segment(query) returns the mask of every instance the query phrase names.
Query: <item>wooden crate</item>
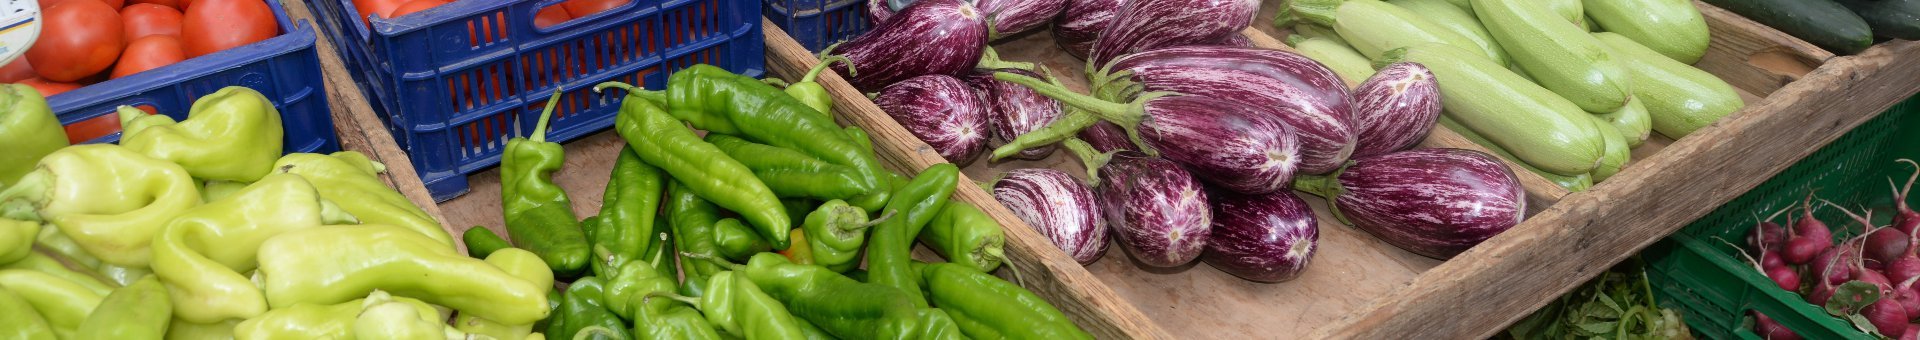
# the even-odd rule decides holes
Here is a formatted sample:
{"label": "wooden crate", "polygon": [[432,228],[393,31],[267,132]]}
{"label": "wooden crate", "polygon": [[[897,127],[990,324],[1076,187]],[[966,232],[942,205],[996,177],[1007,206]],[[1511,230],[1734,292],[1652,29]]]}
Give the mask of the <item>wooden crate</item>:
{"label": "wooden crate", "polygon": [[[1169,333],[1202,338],[1263,338],[1311,336],[1315,338],[1485,338],[1649,244],[1669,234],[1920,89],[1913,80],[1920,72],[1920,44],[1904,41],[1886,43],[1858,56],[1840,57],[1725,11],[1698,2],[1714,36],[1708,53],[1697,66],[1730,82],[1748,103],[1747,108],[1678,142],[1660,137],[1635,150],[1633,164],[1616,177],[1585,192],[1571,194],[1534,174],[1520,172],[1535,214],[1523,224],[1449,261],[1432,260],[1388,245],[1362,231],[1334,222],[1321,198],[1305,197],[1321,217],[1320,252],[1300,279],[1280,284],[1252,283],[1200,264],[1169,271],[1141,268],[1117,250],[1084,269],[1134,307],[1108,310],[1134,320],[1136,308]],[[1068,87],[1084,91],[1083,63],[1058,49],[1047,32],[1036,32],[994,44],[1007,60],[1037,62],[1054,69]],[[822,77],[835,95],[839,119],[864,126],[889,125],[887,116],[837,76]],[[770,67],[785,75],[817,63],[817,59],[767,24]],[[970,178],[986,178],[1016,168],[1047,167],[1079,173],[1080,165],[1062,151],[1041,161],[977,162],[962,169]],[[885,140],[882,154],[893,163],[939,157],[925,144],[890,129],[874,136]],[[1257,46],[1286,50],[1272,35],[1281,33],[1266,25],[1281,1],[1268,1],[1255,28],[1244,32]],[[1453,132],[1439,127],[1421,146],[1482,149]],[[1010,228],[1010,241],[1045,244],[1029,231],[1011,233],[1023,224],[997,207],[988,211]],[[990,199],[960,194],[959,199],[988,207]],[[1158,337],[1162,332],[1119,332],[1132,337]],[[1090,305],[1112,306],[1101,300]]]}

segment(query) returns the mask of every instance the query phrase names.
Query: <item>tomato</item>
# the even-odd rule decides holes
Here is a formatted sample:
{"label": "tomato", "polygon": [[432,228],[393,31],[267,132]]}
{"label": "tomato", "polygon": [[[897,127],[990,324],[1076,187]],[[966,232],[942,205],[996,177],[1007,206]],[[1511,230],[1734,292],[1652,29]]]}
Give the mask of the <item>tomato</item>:
{"label": "tomato", "polygon": [[130,44],[111,73],[111,78],[115,79],[141,72],[180,62],[186,59],[180,40],[176,37],[164,35],[151,35],[134,40]]}
{"label": "tomato", "polygon": [[16,83],[30,86],[36,89],[42,96],[49,97],[69,91],[81,88],[82,86],[74,83],[58,82],[49,81],[43,78],[31,78],[16,82]]}
{"label": "tomato", "polygon": [[0,69],[0,83],[13,83],[32,78],[38,77],[31,65],[25,58],[17,58]]}
{"label": "tomato", "polygon": [[534,21],[535,27],[543,28],[559,24],[574,19],[561,4],[544,8],[537,12]]}
{"label": "tomato", "polygon": [[197,57],[271,38],[278,34],[278,28],[271,8],[261,0],[198,0],[185,14],[182,29],[182,42],[188,57]]}
{"label": "tomato", "polygon": [[38,40],[28,49],[25,56],[34,67],[37,74],[49,80],[59,82],[72,82],[104,71],[112,65],[124,47],[122,24],[118,13],[105,4],[91,0],[72,0],[44,10],[43,15],[44,27]]}
{"label": "tomato", "polygon": [[121,12],[124,29],[124,39],[130,42],[147,35],[158,34],[180,37],[182,22],[182,13],[173,8],[154,4],[136,4],[125,7]]}
{"label": "tomato", "polygon": [[584,17],[628,4],[632,0],[570,0],[560,4],[566,8],[569,14],[576,18]]}
{"label": "tomato", "polygon": [[48,9],[56,5],[66,2],[71,0],[38,0],[37,3],[42,10]]}
{"label": "tomato", "polygon": [[129,0],[130,7],[133,4],[151,4],[163,6],[176,9],[177,10],[186,7],[186,3],[191,1],[173,0]]}
{"label": "tomato", "polygon": [[[363,20],[362,24],[370,27],[370,21],[368,17],[373,15],[377,15],[384,18],[390,18],[393,11],[409,0],[352,0],[355,7]],[[339,1],[337,0],[319,0],[322,1]]]}
{"label": "tomato", "polygon": [[97,0],[113,8],[117,11],[123,8],[125,4],[125,0]]}
{"label": "tomato", "polygon": [[422,11],[433,8],[437,6],[444,5],[449,2],[445,0],[413,0],[401,5],[391,12],[391,17],[395,18]]}

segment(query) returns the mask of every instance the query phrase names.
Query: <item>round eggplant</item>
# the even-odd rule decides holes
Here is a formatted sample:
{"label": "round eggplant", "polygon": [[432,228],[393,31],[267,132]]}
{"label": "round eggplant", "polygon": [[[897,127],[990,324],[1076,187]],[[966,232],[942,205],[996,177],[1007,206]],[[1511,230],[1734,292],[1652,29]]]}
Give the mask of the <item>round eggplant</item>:
{"label": "round eggplant", "polygon": [[1094,40],[1106,29],[1114,16],[1125,4],[1127,0],[1067,0],[1065,7],[1059,17],[1054,23],[1052,30],[1053,36],[1057,44],[1075,58],[1085,59],[1092,48]]}
{"label": "round eggplant", "polygon": [[1177,163],[1136,152],[1120,152],[1100,171],[1101,183],[1099,187],[1102,209],[1125,250],[1140,263],[1153,267],[1177,267],[1191,262],[1201,254],[1210,237],[1212,216],[1205,187]]}
{"label": "round eggplant", "polygon": [[1417,254],[1440,259],[1450,258],[1518,224],[1525,215],[1524,192],[1512,172],[1494,157],[1477,151],[1457,149],[1416,149],[1354,159],[1351,165],[1330,176],[1303,177],[1295,186],[1300,190],[1325,197],[1334,203],[1335,213],[1346,222],[1370,233],[1388,243]]}
{"label": "round eggplant", "polygon": [[1442,108],[1437,84],[1431,71],[1418,63],[1400,62],[1383,67],[1354,91],[1354,116],[1358,131],[1358,136],[1353,157],[1368,156],[1409,149],[1426,137],[1438,120]]}
{"label": "round eggplant", "polygon": [[1250,25],[1260,5],[1261,0],[1130,0],[1117,12],[1106,28],[1095,40],[1087,61],[1096,69],[1121,56],[1171,47],[1213,43],[1229,35],[1237,34]]}
{"label": "round eggplant", "polygon": [[1079,263],[1089,264],[1099,259],[1108,246],[1108,227],[1096,197],[1088,187],[1064,171],[1042,168],[1011,170],[993,185],[992,193],[996,199],[1016,215]]}
{"label": "round eggplant", "polygon": [[944,75],[926,75],[905,80],[886,87],[874,100],[876,105],[909,131],[932,147],[938,153],[950,162],[963,166],[969,163],[984,150],[987,138],[987,110],[976,92],[960,79]]}
{"label": "round eggplant", "polygon": [[1214,219],[1211,233],[1201,260],[1218,269],[1250,281],[1271,283],[1291,280],[1298,276],[1309,263],[1317,249],[1318,223],[1311,207],[1289,190],[1263,195],[1247,195],[1228,192],[1216,191],[1210,193]]}
{"label": "round eggplant", "polygon": [[1216,98],[1243,105],[1283,121],[1295,131],[1301,141],[1300,172],[1306,174],[1324,174],[1335,170],[1347,160],[1353,151],[1356,139],[1350,93],[1342,80],[1324,65],[1295,53],[1272,50],[1223,46],[1183,46],[1132,54],[1116,59],[1110,67],[1094,77],[1094,87],[1101,98],[1114,101],[1129,101],[1143,93],[1167,92]]}
{"label": "round eggplant", "polygon": [[835,72],[844,76],[856,87],[864,91],[872,91],[912,77],[935,74],[960,76],[972,70],[980,61],[987,45],[987,30],[984,16],[970,4],[957,0],[918,0],[911,5],[878,23],[869,31],[849,41],[829,48],[829,53],[846,57],[858,72],[849,73],[845,62],[831,65]]}
{"label": "round eggplant", "polygon": [[[1032,132],[1057,120],[1063,113],[1063,107],[1057,100],[1038,94],[1029,88],[1016,84],[993,79],[992,70],[982,70],[969,75],[967,82],[979,91],[988,104],[989,128],[992,136],[990,146],[996,148],[1011,141],[1020,135]],[[1023,150],[1012,158],[1036,160],[1045,158],[1058,148],[1055,143]],[[1010,72],[1037,78],[1042,75],[1030,71],[1015,69],[1001,69],[1000,72]]]}

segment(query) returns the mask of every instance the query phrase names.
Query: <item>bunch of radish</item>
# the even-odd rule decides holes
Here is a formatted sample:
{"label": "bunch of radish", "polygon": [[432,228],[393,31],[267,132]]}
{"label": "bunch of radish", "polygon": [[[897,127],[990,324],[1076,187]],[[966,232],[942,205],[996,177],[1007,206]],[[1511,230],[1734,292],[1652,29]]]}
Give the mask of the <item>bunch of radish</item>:
{"label": "bunch of radish", "polygon": [[[1863,207],[1852,209],[1827,200],[1817,200],[1811,192],[1799,203],[1781,210],[1758,222],[1746,239],[1747,246],[1757,257],[1743,253],[1756,269],[1783,289],[1803,295],[1809,303],[1825,307],[1830,313],[1851,321],[1859,328],[1892,338],[1913,339],[1920,331],[1920,291],[1920,236],[1915,233],[1916,226],[1920,226],[1920,215],[1913,212],[1905,202],[1914,182],[1920,178],[1920,163],[1901,158],[1916,168],[1904,187],[1888,182],[1893,188],[1895,207],[1891,224],[1877,225],[1872,221],[1873,212]],[[1837,209],[1849,218],[1847,225],[1860,225],[1859,234],[1834,242],[1835,231],[1813,214],[1822,207]],[[1754,331],[1769,339],[1797,339],[1801,338],[1773,319],[1756,311]],[[1785,226],[1772,222],[1782,214],[1797,210],[1798,216],[1786,218]]]}

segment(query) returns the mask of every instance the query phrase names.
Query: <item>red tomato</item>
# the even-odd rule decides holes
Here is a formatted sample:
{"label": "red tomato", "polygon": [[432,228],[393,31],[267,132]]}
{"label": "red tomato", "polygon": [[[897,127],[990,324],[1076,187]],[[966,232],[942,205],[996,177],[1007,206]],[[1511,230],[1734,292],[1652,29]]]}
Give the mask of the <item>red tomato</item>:
{"label": "red tomato", "polygon": [[189,57],[196,57],[244,45],[274,37],[279,31],[271,8],[261,0],[198,0],[185,14],[182,30],[183,45]]}
{"label": "red tomato", "polygon": [[180,37],[182,16],[181,12],[171,7],[152,4],[136,4],[125,7],[121,12],[125,35],[124,39],[130,42],[147,35],[158,34]]}
{"label": "red tomato", "polygon": [[43,11],[50,8],[55,5],[63,3],[70,0],[37,0],[38,5]]}
{"label": "red tomato", "polygon": [[560,4],[574,17],[584,17],[628,4],[631,0],[570,0]]}
{"label": "red tomato", "polygon": [[169,7],[177,10],[186,7],[185,4],[191,1],[173,0],[129,0],[130,5],[133,4],[151,4]]}
{"label": "red tomato", "polygon": [[125,41],[119,14],[106,4],[90,0],[74,0],[43,10],[44,27],[40,37],[25,54],[38,74],[44,78],[58,82],[72,82],[104,71],[112,65],[124,47]]}
{"label": "red tomato", "polygon": [[38,77],[29,62],[24,58],[17,58],[0,69],[0,82],[9,83],[14,83],[33,78]]}
{"label": "red tomato", "polygon": [[[408,0],[352,0],[355,7],[363,20],[362,24],[370,26],[369,16],[373,15],[377,15],[384,18],[390,18],[393,11],[403,4]],[[323,1],[338,1],[336,0],[320,0]]]}
{"label": "red tomato", "polygon": [[403,4],[396,8],[391,13],[391,17],[397,18],[403,16],[433,8],[437,6],[444,5],[449,2],[445,0],[413,0]]}
{"label": "red tomato", "polygon": [[124,8],[125,0],[97,0],[115,9],[116,11]]}
{"label": "red tomato", "polygon": [[535,26],[542,28],[559,24],[574,19],[569,12],[562,6],[557,5],[544,8],[537,12],[534,21]]}
{"label": "red tomato", "polygon": [[165,35],[151,35],[134,40],[129,46],[111,73],[111,78],[115,79],[141,72],[180,62],[186,59],[185,53],[178,38]]}
{"label": "red tomato", "polygon": [[31,86],[36,89],[42,96],[51,97],[58,94],[77,89],[83,86],[74,83],[56,82],[50,81],[43,78],[29,78],[15,83]]}

